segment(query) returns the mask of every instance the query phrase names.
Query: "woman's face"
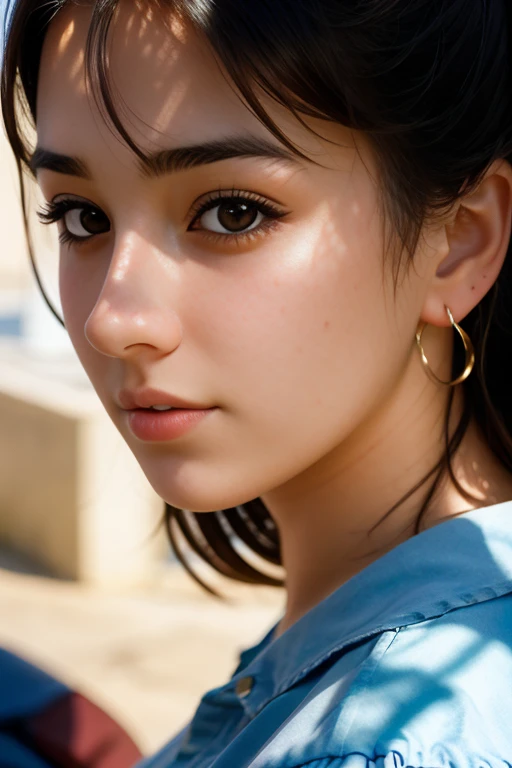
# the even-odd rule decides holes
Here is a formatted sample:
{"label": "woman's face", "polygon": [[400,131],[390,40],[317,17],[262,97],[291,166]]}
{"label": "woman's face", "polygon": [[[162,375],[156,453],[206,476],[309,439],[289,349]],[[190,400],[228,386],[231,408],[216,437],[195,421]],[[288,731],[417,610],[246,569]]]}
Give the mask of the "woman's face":
{"label": "woman's face", "polygon": [[[269,111],[288,136],[320,165],[290,155],[241,103],[201,38],[174,19],[167,27],[157,15],[150,16],[125,3],[115,25],[110,64],[118,111],[128,131],[145,153],[160,154],[158,164],[144,174],[137,158],[111,129],[84,87],[83,54],[90,10],[75,4],[59,13],[48,32],[41,63],[37,112],[38,148],[75,159],[66,163],[38,152],[38,180],[47,201],[56,207],[60,232],[84,239],[60,245],[60,290],[66,326],[82,363],[106,409],[158,494],[172,505],[197,511],[232,507],[317,470],[360,431],[399,382],[412,355],[428,268],[421,258],[394,295],[391,270],[383,271],[383,228],[374,163],[369,149],[346,128],[311,122],[325,138],[316,137],[281,108],[267,104]],[[212,410],[181,434],[171,432],[168,414],[129,415],[126,389],[136,398],[148,387]],[[146,393],[145,405],[166,403],[166,398]],[[189,153],[188,148],[204,145],[206,149]]]}

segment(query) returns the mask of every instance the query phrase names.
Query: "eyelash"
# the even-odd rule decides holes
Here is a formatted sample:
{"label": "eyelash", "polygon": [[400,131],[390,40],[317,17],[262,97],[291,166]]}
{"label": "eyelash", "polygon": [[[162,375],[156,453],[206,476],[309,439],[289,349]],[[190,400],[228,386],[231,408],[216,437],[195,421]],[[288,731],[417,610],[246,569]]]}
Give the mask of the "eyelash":
{"label": "eyelash", "polygon": [[[252,240],[274,228],[278,220],[288,214],[267,199],[261,197],[255,193],[233,189],[229,191],[221,190],[211,193],[210,197],[197,203],[192,210],[192,219],[186,231],[199,231],[207,239],[214,242],[226,240],[237,245],[241,242]],[[192,228],[195,222],[199,220],[208,211],[215,208],[225,200],[236,202],[253,202],[259,212],[263,214],[265,218],[258,226],[245,232],[227,234]],[[102,210],[93,205],[81,202],[70,198],[55,202],[46,203],[37,213],[39,219],[43,224],[47,225],[61,221],[67,213],[73,210]],[[90,235],[86,237],[77,237],[65,229],[59,235],[59,241],[63,244],[68,243],[78,245],[82,245],[92,239],[96,235]]]}
{"label": "eyelash", "polygon": [[[56,202],[51,201],[47,203],[37,211],[37,215],[41,223],[45,225],[56,223],[63,219],[66,214],[72,210],[81,209],[92,209],[97,210],[94,206],[71,199],[67,199]],[[69,243],[74,243],[79,245],[89,240],[89,237],[85,238],[79,238],[71,234],[68,230],[59,233],[59,240],[62,244]]]}

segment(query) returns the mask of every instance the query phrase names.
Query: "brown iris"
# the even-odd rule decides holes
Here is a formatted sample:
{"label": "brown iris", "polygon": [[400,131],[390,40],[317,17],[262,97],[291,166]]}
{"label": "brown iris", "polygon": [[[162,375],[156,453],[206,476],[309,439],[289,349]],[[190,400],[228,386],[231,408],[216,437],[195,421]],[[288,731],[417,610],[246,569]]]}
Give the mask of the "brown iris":
{"label": "brown iris", "polygon": [[110,226],[108,218],[100,210],[89,208],[84,208],[80,214],[80,223],[89,234],[98,234],[109,230]]}
{"label": "brown iris", "polygon": [[219,205],[217,214],[218,220],[222,227],[232,232],[237,232],[245,230],[254,223],[258,215],[258,211],[255,205],[244,201],[226,201]]}

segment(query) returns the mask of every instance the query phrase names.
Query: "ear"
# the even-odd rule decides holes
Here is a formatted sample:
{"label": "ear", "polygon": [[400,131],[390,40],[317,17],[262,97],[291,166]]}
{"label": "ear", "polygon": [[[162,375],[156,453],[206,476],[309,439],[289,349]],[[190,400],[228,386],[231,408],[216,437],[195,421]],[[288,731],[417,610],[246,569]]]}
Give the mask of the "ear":
{"label": "ear", "polygon": [[508,250],[511,232],[512,214],[512,167],[505,159],[494,162],[475,191],[460,199],[449,221],[444,225],[443,246],[436,251],[438,259],[435,271],[425,297],[421,320],[436,326],[449,326],[450,322],[445,307],[450,309],[456,322],[464,318],[480,301],[490,289],[498,277]]}

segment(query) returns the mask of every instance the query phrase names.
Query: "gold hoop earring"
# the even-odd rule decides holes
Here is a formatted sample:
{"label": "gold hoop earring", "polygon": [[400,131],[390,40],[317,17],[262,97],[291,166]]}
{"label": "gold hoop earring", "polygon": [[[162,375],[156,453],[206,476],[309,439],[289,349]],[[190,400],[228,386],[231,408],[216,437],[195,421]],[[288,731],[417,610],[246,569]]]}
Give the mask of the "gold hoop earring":
{"label": "gold hoop earring", "polygon": [[474,348],[470,338],[466,332],[454,321],[452,314],[449,308],[445,306],[449,318],[453,328],[458,332],[462,340],[465,351],[465,367],[462,373],[456,379],[447,382],[442,380],[435,375],[430,367],[421,342],[422,335],[427,323],[423,322],[420,325],[416,333],[416,342],[419,348],[423,365],[430,379],[436,382],[449,386],[454,386],[466,380],[472,371],[474,366],[475,360]]}

